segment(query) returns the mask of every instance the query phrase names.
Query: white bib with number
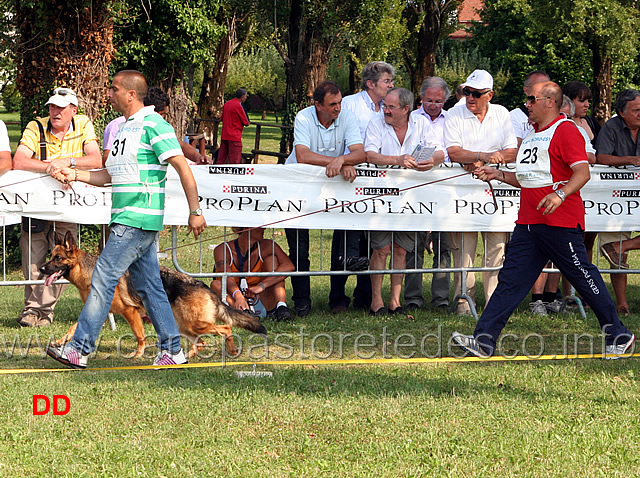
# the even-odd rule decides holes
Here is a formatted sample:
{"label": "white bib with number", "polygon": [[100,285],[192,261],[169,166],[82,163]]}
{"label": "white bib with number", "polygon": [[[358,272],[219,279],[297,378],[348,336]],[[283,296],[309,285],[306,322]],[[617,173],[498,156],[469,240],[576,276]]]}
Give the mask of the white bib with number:
{"label": "white bib with number", "polygon": [[131,120],[121,124],[112,146],[105,165],[112,179],[112,184],[125,184],[140,183],[141,181],[137,156],[140,145],[143,132],[143,118]]}
{"label": "white bib with number", "polygon": [[526,137],[519,148],[516,160],[516,177],[522,188],[539,188],[553,185],[554,183],[551,172],[551,168],[549,152],[549,146],[558,126],[562,123],[571,120],[563,119],[558,121],[551,127],[539,132],[532,131]]}

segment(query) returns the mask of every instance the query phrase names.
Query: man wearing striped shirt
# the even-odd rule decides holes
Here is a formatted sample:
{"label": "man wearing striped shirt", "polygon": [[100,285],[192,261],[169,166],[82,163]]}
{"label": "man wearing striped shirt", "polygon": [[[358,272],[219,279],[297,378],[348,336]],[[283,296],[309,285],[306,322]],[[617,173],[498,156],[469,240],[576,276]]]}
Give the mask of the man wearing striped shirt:
{"label": "man wearing striped shirt", "polygon": [[78,325],[72,340],[62,348],[49,347],[46,353],[56,360],[73,368],[86,368],[88,355],[94,351],[97,338],[110,306],[119,277],[129,270],[132,281],[158,334],[158,354],[153,365],[170,365],[187,363],[180,345],[180,336],[160,276],[155,243],[157,231],[163,230],[164,193],[167,164],[171,164],[179,175],[191,212],[189,216],[189,229],[197,238],[206,226],[199,204],[196,182],[183,155],[173,129],[151,106],[145,107],[143,101],[147,92],[147,81],[139,71],[125,70],[115,75],[109,93],[110,101],[115,110],[124,114],[126,120],[119,128],[104,169],[96,171],[81,171],[65,168],[53,176],[64,182],[81,181],[98,186],[112,184],[112,202],[111,235],[97,262],[93,273],[91,291],[78,320]]}

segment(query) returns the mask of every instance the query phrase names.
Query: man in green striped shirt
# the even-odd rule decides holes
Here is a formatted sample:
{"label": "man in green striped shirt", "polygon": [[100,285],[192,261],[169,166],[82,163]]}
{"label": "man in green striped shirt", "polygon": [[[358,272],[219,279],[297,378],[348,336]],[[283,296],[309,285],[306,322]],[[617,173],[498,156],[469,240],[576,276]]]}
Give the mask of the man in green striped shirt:
{"label": "man in green striped shirt", "polygon": [[197,239],[206,226],[199,204],[196,182],[181,150],[173,129],[161,116],[154,112],[154,106],[145,107],[143,103],[147,90],[146,79],[139,71],[125,70],[115,74],[109,94],[112,107],[127,119],[119,128],[104,169],[96,171],[83,171],[66,168],[53,175],[62,182],[82,181],[97,186],[112,185],[112,202],[111,235],[97,262],[93,273],[91,291],[78,320],[78,326],[72,340],[62,348],[49,346],[46,353],[56,360],[73,368],[86,368],[88,355],[95,350],[95,343],[110,307],[119,278],[128,270],[134,285],[158,334],[158,354],[153,365],[170,365],[187,363],[180,345],[180,336],[160,277],[155,244],[156,233],[163,229],[166,169],[170,163],[178,173],[190,207],[189,228]]}

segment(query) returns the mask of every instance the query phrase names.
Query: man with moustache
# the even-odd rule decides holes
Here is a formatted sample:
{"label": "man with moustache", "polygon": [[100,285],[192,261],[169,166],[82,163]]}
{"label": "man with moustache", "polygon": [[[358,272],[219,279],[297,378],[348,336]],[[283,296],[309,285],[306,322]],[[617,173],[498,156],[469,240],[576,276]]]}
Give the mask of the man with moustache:
{"label": "man with moustache", "polygon": [[[50,173],[63,167],[67,167],[87,170],[101,167],[101,156],[93,124],[87,116],[78,114],[78,99],[73,89],[60,87],[55,89],[46,104],[49,109],[49,116],[29,122],[23,134],[13,159],[13,169],[31,171],[39,173]],[[77,224],[39,220],[24,218],[21,236],[19,241],[22,257],[22,270],[26,280],[38,280],[43,278],[38,269],[46,262],[48,252],[55,246],[55,232],[64,235],[69,231],[77,237]],[[24,294],[24,307],[17,321],[22,327],[39,327],[51,325],[53,319],[55,306],[66,285],[62,284],[55,284],[50,286],[38,285],[25,285]]]}
{"label": "man with moustache", "polygon": [[516,159],[516,172],[507,172],[487,166],[478,167],[475,172],[479,179],[486,181],[497,180],[521,188],[520,207],[516,224],[501,272],[498,285],[477,324],[473,335],[464,335],[458,332],[452,333],[452,341],[471,354],[483,358],[496,353],[498,339],[511,314],[525,297],[548,260],[552,261],[574,286],[597,316],[606,342],[604,358],[618,358],[632,350],[636,337],[621,322],[616,311],[616,307],[597,268],[589,261],[582,237],[585,213],[580,191],[590,178],[589,165],[582,136],[574,124],[559,113],[562,102],[562,91],[556,83],[544,82],[534,85],[527,99],[527,106],[534,129],[523,141]]}
{"label": "man with moustache", "polygon": [[[414,96],[411,92],[403,88],[392,88],[386,96],[384,107],[384,119],[375,119],[370,122],[365,137],[365,149],[367,162],[388,167],[397,167],[426,171],[445,160],[442,148],[428,121],[420,115],[412,115]],[[371,258],[371,270],[381,270],[386,268],[387,257],[392,253],[391,269],[405,269],[407,252],[415,248],[415,233],[407,231],[371,231],[371,244],[373,251]],[[372,299],[370,309],[370,315],[401,314],[407,313],[400,304],[403,274],[391,274],[391,295],[388,309],[383,306],[382,289],[383,274],[371,275]],[[436,148],[430,159],[419,162],[411,155],[418,145]]]}

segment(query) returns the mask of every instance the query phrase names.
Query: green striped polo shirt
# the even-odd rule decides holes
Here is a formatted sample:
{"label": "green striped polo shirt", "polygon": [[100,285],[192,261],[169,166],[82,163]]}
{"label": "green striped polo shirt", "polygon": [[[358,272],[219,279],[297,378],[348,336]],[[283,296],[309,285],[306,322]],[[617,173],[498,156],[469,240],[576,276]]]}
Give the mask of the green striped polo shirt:
{"label": "green striped polo shirt", "polygon": [[167,170],[167,159],[183,154],[173,128],[159,114],[155,113],[153,105],[141,109],[120,125],[106,164],[107,169],[112,179],[112,215],[110,225],[116,223],[147,230],[159,231],[163,229],[164,204],[165,200],[165,181]]}

